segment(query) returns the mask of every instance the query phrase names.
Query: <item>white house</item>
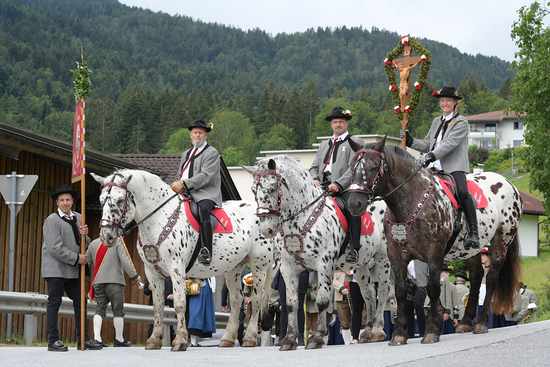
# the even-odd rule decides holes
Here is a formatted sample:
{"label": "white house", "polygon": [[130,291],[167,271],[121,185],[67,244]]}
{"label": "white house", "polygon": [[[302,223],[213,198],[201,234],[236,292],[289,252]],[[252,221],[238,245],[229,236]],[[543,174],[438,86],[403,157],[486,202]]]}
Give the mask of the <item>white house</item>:
{"label": "white house", "polygon": [[524,142],[523,137],[524,130],[523,117],[512,113],[505,115],[503,110],[468,116],[466,118],[470,124],[469,145],[475,145],[489,149],[489,150],[502,149],[519,146]]}

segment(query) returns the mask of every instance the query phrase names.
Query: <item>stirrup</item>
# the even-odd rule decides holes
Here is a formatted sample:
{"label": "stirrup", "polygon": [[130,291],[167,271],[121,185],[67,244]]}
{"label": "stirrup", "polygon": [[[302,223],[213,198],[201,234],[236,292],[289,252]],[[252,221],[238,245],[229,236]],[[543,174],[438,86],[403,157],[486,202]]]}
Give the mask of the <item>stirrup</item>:
{"label": "stirrup", "polygon": [[358,254],[357,250],[353,249],[348,253],[348,254],[346,257],[346,263],[357,263],[358,259]]}
{"label": "stirrup", "polygon": [[209,250],[205,247],[203,247],[200,252],[199,256],[198,257],[198,261],[202,264],[203,264],[207,265],[211,263],[211,256]]}

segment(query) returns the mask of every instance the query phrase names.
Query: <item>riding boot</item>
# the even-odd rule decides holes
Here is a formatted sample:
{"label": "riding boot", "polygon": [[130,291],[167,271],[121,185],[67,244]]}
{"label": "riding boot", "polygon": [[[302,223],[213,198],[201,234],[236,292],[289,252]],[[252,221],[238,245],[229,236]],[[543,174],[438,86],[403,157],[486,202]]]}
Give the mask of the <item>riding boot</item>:
{"label": "riding boot", "polygon": [[351,216],[348,219],[348,223],[349,227],[351,242],[353,248],[346,257],[346,263],[350,263],[355,264],[358,260],[358,252],[361,247],[360,241],[361,225],[361,217]]}
{"label": "riding boot", "polygon": [[213,230],[212,224],[210,220],[208,220],[201,222],[201,227],[202,247],[199,253],[198,260],[201,264],[208,265],[211,263],[212,246]]}
{"label": "riding boot", "polygon": [[464,245],[465,249],[475,248],[479,248],[478,222],[477,221],[476,204],[475,199],[470,195],[464,204],[462,203],[464,213],[468,222],[470,231],[469,236],[466,240]]}

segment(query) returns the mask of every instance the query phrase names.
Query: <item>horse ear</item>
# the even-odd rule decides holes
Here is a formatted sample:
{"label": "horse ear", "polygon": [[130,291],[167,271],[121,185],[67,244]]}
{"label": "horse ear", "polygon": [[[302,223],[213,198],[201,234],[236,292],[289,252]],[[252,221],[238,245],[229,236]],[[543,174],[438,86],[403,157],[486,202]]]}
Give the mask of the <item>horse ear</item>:
{"label": "horse ear", "polygon": [[356,142],[352,139],[348,139],[349,144],[351,148],[354,152],[356,152],[362,148],[362,146],[361,144]]}
{"label": "horse ear", "polygon": [[273,170],[273,171],[276,170],[276,162],[272,159],[270,159],[268,163],[268,169]]}
{"label": "horse ear", "polygon": [[385,146],[387,136],[387,132],[386,134],[382,140],[381,140],[374,146],[374,150],[381,152],[383,151]]}
{"label": "horse ear", "polygon": [[253,166],[247,166],[241,165],[239,166],[246,170],[249,174],[254,175],[255,171],[255,167]]}
{"label": "horse ear", "polygon": [[94,179],[97,182],[101,185],[103,186],[105,181],[105,178],[102,177],[93,173],[91,173],[91,175]]}
{"label": "horse ear", "polygon": [[126,183],[126,185],[128,185],[132,178],[132,175],[131,175],[127,178]]}

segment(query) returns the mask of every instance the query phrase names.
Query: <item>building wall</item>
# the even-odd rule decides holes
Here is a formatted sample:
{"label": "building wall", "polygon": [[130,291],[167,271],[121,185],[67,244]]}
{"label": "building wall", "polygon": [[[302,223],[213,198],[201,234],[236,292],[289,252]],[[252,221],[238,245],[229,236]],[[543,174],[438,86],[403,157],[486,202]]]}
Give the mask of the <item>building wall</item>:
{"label": "building wall", "polygon": [[518,231],[521,249],[519,254],[523,257],[538,257],[539,224],[539,216],[530,214],[524,214],[520,223],[519,229]]}
{"label": "building wall", "polygon": [[499,149],[505,149],[509,147],[514,147],[514,140],[518,140],[523,141],[524,126],[521,130],[519,129],[514,129],[514,121],[510,120],[506,120],[498,124],[498,128],[501,132],[501,138],[499,144]]}

